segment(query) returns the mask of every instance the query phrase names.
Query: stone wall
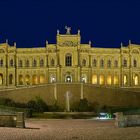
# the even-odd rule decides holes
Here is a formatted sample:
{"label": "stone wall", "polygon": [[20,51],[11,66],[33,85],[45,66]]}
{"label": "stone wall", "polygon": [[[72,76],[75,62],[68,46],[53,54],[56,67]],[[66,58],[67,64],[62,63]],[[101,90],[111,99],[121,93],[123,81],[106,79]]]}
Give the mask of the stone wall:
{"label": "stone wall", "polygon": [[87,98],[89,102],[94,103],[96,102],[102,106],[104,105],[109,106],[132,107],[140,107],[140,89],[136,89],[122,88],[114,88],[100,87],[94,86],[91,84],[71,83],[72,84],[53,83],[55,84],[51,84],[36,86],[31,86],[20,88],[11,89],[7,90],[1,90],[0,93],[0,97],[6,98],[10,98],[16,101],[17,102],[23,102],[25,103],[32,99],[34,99],[38,96],[39,96],[49,105],[55,104],[54,103],[56,99],[58,103],[58,104],[64,107],[66,104],[66,92],[69,91],[70,91],[70,105],[78,101],[82,98]]}
{"label": "stone wall", "polygon": [[8,115],[7,113],[7,115],[1,114],[0,117],[0,126],[5,127],[13,127],[24,128],[25,127],[24,114],[23,112],[18,112],[17,114],[11,115],[13,114]]}
{"label": "stone wall", "polygon": [[119,112],[115,113],[116,117],[115,121],[115,125],[118,127],[127,127],[136,126],[140,126],[140,115],[124,115],[123,112]]}

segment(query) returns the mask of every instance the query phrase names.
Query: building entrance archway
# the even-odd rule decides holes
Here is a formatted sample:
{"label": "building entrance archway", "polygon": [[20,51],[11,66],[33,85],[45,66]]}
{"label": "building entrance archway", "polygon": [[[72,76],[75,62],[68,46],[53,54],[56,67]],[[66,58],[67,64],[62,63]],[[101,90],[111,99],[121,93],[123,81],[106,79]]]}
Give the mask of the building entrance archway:
{"label": "building entrance archway", "polygon": [[68,83],[72,82],[72,76],[70,75],[66,75],[65,80],[66,83]]}

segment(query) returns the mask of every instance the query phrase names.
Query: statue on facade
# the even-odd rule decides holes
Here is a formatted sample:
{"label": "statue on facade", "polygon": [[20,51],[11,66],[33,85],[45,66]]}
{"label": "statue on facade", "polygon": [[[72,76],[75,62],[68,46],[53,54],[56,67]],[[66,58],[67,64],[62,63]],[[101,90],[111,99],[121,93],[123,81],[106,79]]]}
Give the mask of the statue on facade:
{"label": "statue on facade", "polygon": [[67,30],[66,34],[70,34],[71,28],[72,27],[69,27],[65,26],[66,31]]}

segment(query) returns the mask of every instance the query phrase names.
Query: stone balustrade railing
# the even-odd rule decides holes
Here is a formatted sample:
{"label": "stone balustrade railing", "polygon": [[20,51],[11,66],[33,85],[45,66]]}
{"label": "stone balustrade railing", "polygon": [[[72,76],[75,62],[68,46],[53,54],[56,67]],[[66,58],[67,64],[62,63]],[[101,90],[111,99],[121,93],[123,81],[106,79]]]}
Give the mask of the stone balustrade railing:
{"label": "stone balustrade railing", "polygon": [[115,119],[115,125],[118,127],[127,127],[136,126],[140,126],[140,115],[124,115],[123,112],[119,112],[115,113],[116,118]]}
{"label": "stone balustrade railing", "polygon": [[17,114],[11,115],[6,114],[4,115],[5,114],[2,115],[1,113],[0,118],[0,127],[12,127],[25,128],[24,113],[23,112],[19,112]]}

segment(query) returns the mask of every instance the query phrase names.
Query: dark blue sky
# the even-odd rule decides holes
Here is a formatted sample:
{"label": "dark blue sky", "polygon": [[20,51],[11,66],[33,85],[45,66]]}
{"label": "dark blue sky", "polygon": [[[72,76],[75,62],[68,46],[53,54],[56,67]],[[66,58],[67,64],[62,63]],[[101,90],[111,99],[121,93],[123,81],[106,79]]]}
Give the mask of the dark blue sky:
{"label": "dark blue sky", "polygon": [[10,44],[12,45],[15,40],[17,43],[17,47],[28,47],[45,46],[45,42],[46,38],[50,43],[56,43],[56,30],[59,29],[61,33],[65,33],[65,25],[72,27],[72,33],[76,33],[79,28],[81,31],[82,42],[87,44],[90,39],[93,46],[104,47],[120,47],[120,42],[122,42],[126,45],[128,44],[128,40],[131,39],[133,43],[137,43],[140,44],[140,0],[87,0],[50,0],[52,1],[46,0],[0,0],[0,42],[4,42],[8,38]]}

